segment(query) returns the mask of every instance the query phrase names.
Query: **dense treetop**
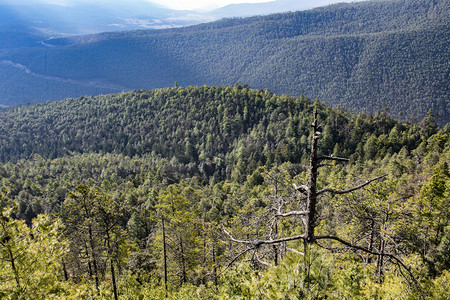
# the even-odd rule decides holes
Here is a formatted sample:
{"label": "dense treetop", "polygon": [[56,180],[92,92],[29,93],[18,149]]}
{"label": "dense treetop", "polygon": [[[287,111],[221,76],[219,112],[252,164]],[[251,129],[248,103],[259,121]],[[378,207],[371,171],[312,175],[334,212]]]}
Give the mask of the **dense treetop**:
{"label": "dense treetop", "polygon": [[[0,263],[0,297],[69,299],[90,298],[190,299],[271,298],[289,297],[295,299],[309,297],[388,299],[404,296],[427,299],[447,299],[450,279],[448,253],[450,245],[449,209],[450,177],[450,133],[448,124],[439,130],[431,111],[420,123],[402,123],[381,112],[374,115],[354,114],[305,97],[278,96],[267,90],[253,90],[241,85],[228,87],[189,86],[131,92],[16,106],[0,111]],[[375,177],[380,179],[349,194],[321,195],[317,203],[317,235],[330,234],[339,236],[360,248],[371,249],[369,254],[334,242],[321,240],[307,248],[296,240],[274,245],[260,245],[258,240],[303,234],[302,220],[297,215],[277,216],[279,204],[294,210],[302,210],[304,196],[293,187],[307,183],[312,134],[319,137],[319,155],[351,158],[347,164],[336,161],[322,164],[317,179],[318,189],[345,190]],[[228,238],[223,228],[233,236],[255,246],[246,249]],[[318,112],[319,128],[311,132],[314,110]]]}
{"label": "dense treetop", "polygon": [[[422,119],[430,109],[442,117],[438,121],[442,126],[449,122],[448,104],[449,58],[448,42],[449,30],[449,1],[397,0],[393,1],[366,1],[358,3],[334,5],[313,10],[239,19],[230,19],[178,29],[122,32],[85,36],[45,41],[53,46],[2,51],[0,57],[5,65],[0,75],[4,80],[4,104],[78,96],[83,89],[87,95],[132,89],[171,87],[176,81],[181,85],[231,85],[238,82],[256,89],[267,88],[278,94],[302,95],[327,101],[332,105],[370,113],[389,107],[389,113],[404,120]],[[23,65],[33,73],[26,72],[16,65],[6,64],[7,60]]]}
{"label": "dense treetop", "polygon": [[371,135],[378,137],[384,135],[372,157],[400,150],[404,145],[410,150],[418,145],[421,134],[429,135],[435,132],[434,117],[430,115],[431,128],[429,133],[424,133],[418,126],[406,123],[402,124],[381,113],[374,116],[361,114],[356,117],[341,109],[332,109],[317,101],[313,103],[305,97],[277,96],[267,90],[251,90],[246,86],[236,85],[232,87],[179,87],[151,90],[140,90],[124,93],[81,98],[12,107],[0,112],[0,160],[4,162],[31,158],[35,153],[47,158],[55,158],[74,153],[120,153],[131,157],[146,154],[187,164],[191,163],[197,167],[207,164],[204,171],[208,177],[214,174],[223,179],[231,174],[230,165],[241,164],[242,174],[246,174],[260,165],[270,165],[287,161],[298,163],[307,159],[309,143],[311,115],[314,106],[319,106],[320,114],[325,121],[323,147],[327,152],[344,151],[346,155],[355,155],[355,159],[364,157],[364,151],[358,150],[358,144],[367,141]]}

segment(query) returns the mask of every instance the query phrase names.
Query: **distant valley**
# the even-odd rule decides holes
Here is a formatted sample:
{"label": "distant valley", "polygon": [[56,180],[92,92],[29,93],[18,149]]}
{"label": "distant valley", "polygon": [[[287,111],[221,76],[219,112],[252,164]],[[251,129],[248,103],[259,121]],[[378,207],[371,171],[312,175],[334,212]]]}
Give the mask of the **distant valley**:
{"label": "distant valley", "polygon": [[[110,93],[144,88],[148,89],[173,86],[176,82],[180,85],[231,85],[238,82],[256,89],[268,89],[277,94],[301,95],[324,100],[332,105],[372,113],[383,109],[399,119],[419,120],[430,110],[439,115],[438,123],[444,124],[449,122],[448,104],[449,100],[449,30],[450,10],[448,1],[402,0],[390,0],[331,5],[310,10],[244,18],[234,18],[179,28],[139,30],[53,38],[49,39],[39,30],[15,35],[16,42],[4,43],[0,50],[0,105],[13,105],[22,103]],[[2,39],[11,32],[2,31]]]}
{"label": "distant valley", "polygon": [[103,32],[148,29],[160,29],[181,27],[215,21],[224,18],[245,17],[309,9],[339,2],[352,2],[348,0],[278,0],[262,3],[240,4],[228,5],[214,10],[206,11],[176,10],[164,7],[146,0],[129,0],[124,4],[118,1],[98,0],[89,1],[83,0],[72,0],[69,5],[60,4],[46,0],[0,0],[0,39],[3,43],[0,48],[4,48],[6,43],[12,40],[16,40],[16,45],[20,45],[26,35],[31,39],[38,37],[48,37],[90,34]]}

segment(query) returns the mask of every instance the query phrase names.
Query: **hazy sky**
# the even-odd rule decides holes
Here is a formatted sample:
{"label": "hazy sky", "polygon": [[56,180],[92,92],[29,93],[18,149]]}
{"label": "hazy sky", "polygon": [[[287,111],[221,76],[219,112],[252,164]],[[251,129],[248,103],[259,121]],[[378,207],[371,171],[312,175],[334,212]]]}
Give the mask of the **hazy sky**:
{"label": "hazy sky", "polygon": [[[229,4],[244,3],[259,3],[275,1],[276,0],[134,0],[137,1],[146,1],[155,3],[168,8],[180,10],[186,10],[199,9],[210,10],[225,6]],[[105,4],[112,3],[125,3],[134,1],[132,0],[0,0],[0,3],[21,4],[25,4],[48,3],[61,5],[66,6],[70,6],[78,2],[85,2],[90,3],[97,2],[101,2]],[[330,0],[325,3],[347,2],[351,2],[353,0]],[[313,2],[316,0],[308,0]],[[356,0],[359,1],[364,1],[362,0]]]}
{"label": "hazy sky", "polygon": [[174,9],[187,9],[210,8],[216,8],[224,6],[229,4],[236,3],[258,3],[274,1],[275,0],[148,0],[151,2],[157,3],[164,6]]}
{"label": "hazy sky", "polygon": [[[173,9],[183,10],[198,9],[209,9],[218,8],[229,4],[236,3],[258,3],[274,1],[275,0],[139,0],[142,1],[147,1],[159,4],[159,5]],[[104,2],[102,3],[121,2],[126,3],[128,0],[0,0],[0,2],[3,2],[15,4],[19,4],[42,3],[48,3],[69,6],[74,3],[79,2]]]}

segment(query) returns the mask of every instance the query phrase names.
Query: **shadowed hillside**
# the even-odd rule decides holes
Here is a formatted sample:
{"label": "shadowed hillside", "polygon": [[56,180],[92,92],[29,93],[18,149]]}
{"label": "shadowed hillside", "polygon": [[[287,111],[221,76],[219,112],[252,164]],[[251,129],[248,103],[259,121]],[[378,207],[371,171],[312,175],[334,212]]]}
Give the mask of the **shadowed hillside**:
{"label": "shadowed hillside", "polygon": [[[278,94],[305,95],[327,101],[334,106],[343,106],[357,111],[374,112],[387,108],[393,116],[411,120],[422,119],[430,109],[440,116],[439,122],[443,125],[449,121],[448,105],[449,93],[448,82],[450,54],[448,48],[449,24],[449,1],[397,0],[393,1],[374,1],[335,5],[307,11],[241,19],[231,19],[179,29],[109,33],[46,41],[47,47],[2,51],[0,60],[18,63],[40,76],[48,76],[49,83],[57,80],[72,80],[77,87],[60,87],[47,93],[37,92],[40,78],[30,78],[23,86],[20,81],[1,83],[5,93],[2,104],[12,104],[27,101],[62,98],[74,95],[73,90],[78,90],[79,82],[104,82],[103,86],[94,86],[100,92],[109,92],[104,85],[122,90],[173,86],[175,81],[182,85],[231,85],[237,82],[256,88],[267,88]],[[17,75],[1,75],[5,77],[20,77],[24,70],[16,69]],[[96,94],[92,89],[85,89],[85,94]]]}

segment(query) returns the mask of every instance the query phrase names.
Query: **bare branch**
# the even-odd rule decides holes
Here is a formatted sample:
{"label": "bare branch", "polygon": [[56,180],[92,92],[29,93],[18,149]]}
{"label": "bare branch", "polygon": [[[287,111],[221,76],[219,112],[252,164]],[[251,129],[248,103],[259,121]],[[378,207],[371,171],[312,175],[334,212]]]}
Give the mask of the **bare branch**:
{"label": "bare branch", "polygon": [[325,235],[323,236],[317,236],[316,235],[315,240],[325,239],[334,240],[346,246],[355,250],[359,250],[367,253],[379,256],[384,256],[389,258],[395,261],[395,263],[404,268],[417,286],[419,286],[416,279],[409,269],[400,259],[393,255],[388,253],[381,253],[356,245],[355,245],[340,238],[335,236]]}
{"label": "bare branch", "polygon": [[333,194],[344,194],[349,193],[362,188],[368,185],[372,182],[388,176],[385,174],[372,179],[368,180],[362,184],[359,185],[355,187],[345,190],[337,190],[330,188],[326,188],[321,190],[317,192],[317,195],[320,195],[324,193],[329,192]]}
{"label": "bare branch", "polygon": [[306,195],[308,191],[309,188],[305,185],[298,186],[294,183],[293,185],[295,190],[302,193]]}
{"label": "bare branch", "polygon": [[254,257],[257,262],[268,267],[272,266],[271,265],[271,264],[264,261],[260,259],[257,253],[255,251],[255,253]]}
{"label": "bare branch", "polygon": [[322,155],[317,157],[319,158],[317,159],[322,160],[331,160],[345,162],[349,162],[350,160],[346,158],[335,157],[331,155],[330,156]]}
{"label": "bare branch", "polygon": [[272,265],[260,259],[256,251],[256,248],[251,259],[248,259],[244,260],[244,262],[255,261],[267,267],[273,266]]}
{"label": "bare branch", "polygon": [[302,256],[304,256],[304,253],[292,248],[286,247],[286,250],[291,251]]}
{"label": "bare branch", "polygon": [[227,265],[217,276],[219,276],[224,273],[227,269],[233,265],[235,261],[248,252],[252,250],[252,248],[246,248],[245,250],[241,252],[230,261]]}
{"label": "bare branch", "polygon": [[225,228],[223,225],[222,228],[224,232],[228,237],[230,240],[237,243],[246,244],[250,245],[254,243],[255,242],[250,241],[242,240],[235,239]]}
{"label": "bare branch", "polygon": [[295,215],[298,216],[298,215],[303,216],[307,214],[309,212],[305,211],[289,211],[291,212],[283,213],[278,212],[276,216],[282,217],[286,217]]}
{"label": "bare branch", "polygon": [[[277,225],[277,221],[278,221],[276,216],[274,216],[270,219],[270,223],[271,223],[269,236],[271,237],[274,236],[274,229]],[[276,236],[276,233],[275,234]]]}
{"label": "bare branch", "polygon": [[305,235],[299,235],[288,237],[271,240],[251,240],[253,241],[235,239],[230,233],[226,231],[226,230],[223,225],[222,228],[225,233],[229,238],[232,241],[238,243],[250,245],[253,245],[253,247],[257,248],[261,245],[266,244],[274,244],[279,243],[296,240],[303,239],[305,239]]}
{"label": "bare branch", "polygon": [[327,166],[331,166],[330,167],[334,165],[327,163],[323,163],[325,164],[318,164],[317,166],[318,168]]}

